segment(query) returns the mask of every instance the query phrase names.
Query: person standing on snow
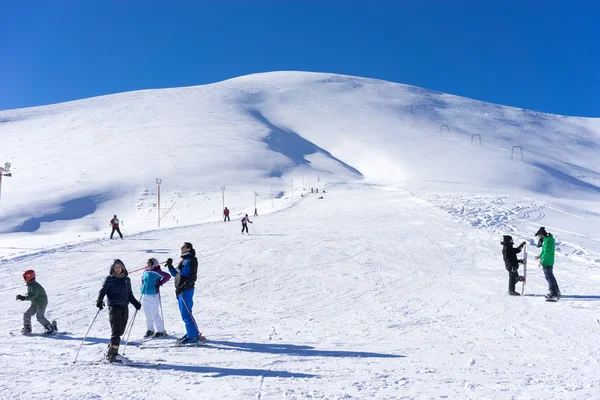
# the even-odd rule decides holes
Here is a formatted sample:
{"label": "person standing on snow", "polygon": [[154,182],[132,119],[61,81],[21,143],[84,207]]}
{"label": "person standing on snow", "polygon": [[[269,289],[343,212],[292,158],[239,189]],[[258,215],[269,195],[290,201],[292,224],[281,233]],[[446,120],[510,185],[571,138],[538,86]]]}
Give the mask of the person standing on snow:
{"label": "person standing on snow", "polygon": [[26,296],[20,295],[15,296],[17,300],[26,301],[31,301],[31,305],[24,314],[23,319],[24,326],[22,330],[22,335],[28,335],[32,332],[31,323],[31,317],[35,314],[38,321],[45,329],[44,334],[49,335],[54,334],[56,330],[53,325],[45,317],[45,311],[48,304],[48,299],[44,289],[36,280],[35,270],[28,270],[24,272],[23,277],[26,283],[28,292]]}
{"label": "person standing on snow", "polygon": [[166,335],[164,327],[164,322],[161,315],[161,300],[159,288],[172,278],[169,274],[161,270],[160,264],[156,258],[150,258],[147,262],[142,278],[142,285],[141,289],[142,299],[142,303],[146,317],[147,331],[144,338],[157,337],[161,337]]}
{"label": "person standing on snow", "polygon": [[506,270],[509,272],[509,277],[508,294],[511,295],[516,296],[520,295],[515,289],[516,282],[520,282],[523,281],[523,277],[518,275],[518,269],[519,265],[517,265],[523,261],[517,259],[517,254],[520,253],[526,242],[522,242],[518,247],[514,248],[513,246],[514,242],[512,237],[508,235],[504,235],[501,244],[503,245],[502,252]]}
{"label": "person standing on snow", "polygon": [[115,230],[119,235],[122,240],[123,238],[123,236],[119,228],[119,224],[120,222],[116,215],[115,214],[113,219],[111,219],[110,224],[112,227],[112,231],[110,237],[110,239],[113,239],[113,234],[114,236]]}
{"label": "person standing on snow", "polygon": [[241,221],[242,223],[242,233],[243,235],[244,231],[249,234],[248,227],[247,223],[253,223],[253,222],[249,220],[249,218],[248,214],[245,214]]}
{"label": "person standing on snow", "polygon": [[226,206],[223,212],[224,218],[224,222],[230,221],[230,216],[229,218],[230,211]]}
{"label": "person standing on snow", "polygon": [[541,243],[542,249],[540,255],[535,257],[535,259],[539,260],[540,265],[543,269],[545,278],[547,280],[549,287],[549,292],[545,297],[549,300],[557,301],[561,296],[560,290],[553,272],[553,268],[555,259],[555,240],[552,234],[546,232],[545,227],[541,227],[536,233],[536,235]]}
{"label": "person standing on snow", "polygon": [[132,291],[130,278],[122,260],[116,259],[112,264],[109,271],[109,275],[105,280],[97,299],[97,306],[101,311],[104,306],[103,298],[107,296],[109,311],[109,320],[111,328],[111,338],[109,343],[106,357],[111,362],[120,362],[117,358],[121,339],[121,337],[125,332],[128,320],[128,306],[130,302],[137,310],[141,309],[141,305],[134,296]]}
{"label": "person standing on snow", "polygon": [[185,325],[186,333],[183,337],[179,339],[179,343],[184,344],[197,344],[199,340],[204,340],[198,329],[196,322],[192,314],[194,289],[197,276],[198,262],[195,251],[191,243],[185,242],[181,248],[181,260],[176,268],[173,265],[173,261],[170,257],[167,261],[167,266],[171,274],[175,279],[175,291],[182,319]]}

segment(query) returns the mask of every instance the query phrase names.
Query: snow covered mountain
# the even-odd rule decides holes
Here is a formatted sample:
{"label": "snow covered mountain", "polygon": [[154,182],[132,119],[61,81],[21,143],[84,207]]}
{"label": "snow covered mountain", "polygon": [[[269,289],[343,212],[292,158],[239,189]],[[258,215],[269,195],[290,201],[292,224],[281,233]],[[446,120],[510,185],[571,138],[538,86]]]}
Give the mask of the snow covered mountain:
{"label": "snow covered mountain", "polygon": [[[595,399],[600,383],[596,373],[600,359],[597,347],[600,251],[599,162],[600,120],[551,115],[485,103],[390,82],[329,74],[277,72],[252,75],[205,86],[125,93],[36,108],[0,112],[1,163],[12,162],[12,176],[3,178],[0,208],[0,301],[6,305],[0,312],[4,327],[0,332],[0,398],[126,399],[199,398],[336,398]],[[121,258],[131,271],[142,266],[148,257],[176,258],[182,241],[191,241],[199,251],[200,265],[194,311],[210,346],[199,349],[179,349],[153,341],[150,349],[139,342],[147,327],[138,313],[126,355],[137,361],[161,363],[156,369],[140,369],[88,364],[102,357],[109,335],[106,311],[101,312],[74,366],[73,357],[97,309],[94,301],[113,258]],[[48,313],[67,334],[50,338],[19,336],[25,304],[13,300],[24,291],[21,274],[33,267],[50,298]],[[526,297],[506,296],[507,277],[499,247],[502,233],[530,243],[530,261]],[[556,304],[542,301],[548,285],[532,257],[537,254],[532,236],[541,224],[557,236],[557,277],[564,298]],[[162,291],[166,330],[180,336],[184,329],[171,284]],[[238,218],[254,211],[255,200],[259,213],[248,236],[240,236]],[[108,241],[109,221],[115,213],[123,222],[124,240]],[[232,223],[220,222],[223,199],[232,212]],[[162,178],[160,230],[155,178]],[[134,290],[139,297],[140,274],[131,273]]]}
{"label": "snow covered mountain", "polygon": [[222,205],[221,186],[225,187],[225,200],[237,213],[252,211],[256,191],[260,211],[276,207],[272,197],[291,197],[291,190],[332,182],[398,182],[413,190],[438,184],[441,190],[460,191],[466,187],[484,190],[594,201],[598,195],[600,120],[550,115],[480,102],[404,85],[370,79],[336,75],[295,72],[276,72],[246,76],[206,86],[131,92],[42,107],[0,112],[0,132],[4,160],[12,162],[13,178],[4,178],[0,216],[0,232],[14,237],[33,232],[45,236],[50,244],[73,239],[69,233],[76,232],[79,238],[95,238],[104,233],[113,214],[118,214],[131,234],[157,226],[155,178],[162,178],[162,212],[174,205],[162,222],[162,226],[181,226],[219,218]]}

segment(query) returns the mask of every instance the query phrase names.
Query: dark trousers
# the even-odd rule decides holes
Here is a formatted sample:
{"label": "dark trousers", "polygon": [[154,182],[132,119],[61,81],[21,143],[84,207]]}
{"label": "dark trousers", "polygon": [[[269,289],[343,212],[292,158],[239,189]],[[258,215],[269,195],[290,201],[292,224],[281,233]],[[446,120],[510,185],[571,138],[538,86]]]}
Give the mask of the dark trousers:
{"label": "dark trousers", "polygon": [[112,348],[118,351],[121,339],[125,332],[126,327],[128,319],[128,306],[113,306],[109,308],[109,318],[111,329],[111,339],[110,343]]}
{"label": "dark trousers", "polygon": [[248,225],[246,224],[242,224],[242,233],[244,233],[244,229],[246,233],[249,233],[248,229]]}
{"label": "dark trousers", "polygon": [[120,231],[119,227],[113,227],[110,237],[110,239],[112,239],[115,232],[116,231],[119,235],[122,240],[123,238],[123,236]]}
{"label": "dark trousers", "polygon": [[36,315],[37,320],[41,325],[45,327],[51,324],[45,317],[46,306],[40,306],[32,304],[28,310],[24,313],[23,322],[25,327],[31,327],[31,319],[33,315]]}
{"label": "dark trousers", "polygon": [[518,271],[519,270],[513,270],[516,272],[512,272],[512,270],[507,272],[509,272],[509,282],[508,289],[510,292],[514,292],[518,276],[519,276]]}
{"label": "dark trousers", "polygon": [[548,282],[549,288],[549,294],[552,295],[556,295],[561,292],[560,291],[555,277],[553,273],[553,266],[543,266],[544,275],[547,282]]}
{"label": "dark trousers", "polygon": [[229,214],[225,214],[224,217],[224,222],[229,221],[230,221],[230,219]]}

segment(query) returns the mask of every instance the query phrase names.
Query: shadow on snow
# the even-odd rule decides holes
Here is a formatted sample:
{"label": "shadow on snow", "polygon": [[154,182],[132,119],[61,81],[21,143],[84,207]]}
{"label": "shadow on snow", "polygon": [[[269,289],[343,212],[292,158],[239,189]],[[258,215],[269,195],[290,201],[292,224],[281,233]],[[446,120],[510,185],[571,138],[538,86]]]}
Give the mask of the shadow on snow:
{"label": "shadow on snow", "polygon": [[302,373],[297,373],[285,371],[258,369],[236,368],[225,368],[205,366],[192,366],[168,364],[161,364],[157,369],[197,373],[204,374],[213,374],[212,377],[217,378],[227,376],[267,377],[278,378],[313,378],[318,377],[318,375]]}
{"label": "shadow on snow", "polygon": [[273,344],[243,342],[221,341],[209,340],[210,345],[220,345],[219,349],[225,350],[229,349],[238,351],[275,354],[282,354],[312,357],[336,357],[359,358],[404,358],[404,355],[365,352],[360,352],[336,350],[320,350],[310,346],[303,346],[288,344]]}
{"label": "shadow on snow", "polygon": [[[292,131],[286,130],[274,125],[260,112],[256,110],[248,111],[252,117],[270,129],[270,133],[264,140],[271,150],[282,154],[292,160],[296,166],[305,165],[310,165],[309,161],[305,159],[305,156],[317,153],[320,153],[337,162],[354,174],[362,176],[359,171],[338,159],[325,150],[319,147]],[[270,177],[281,177],[286,169],[282,168],[278,170],[271,171]]]}

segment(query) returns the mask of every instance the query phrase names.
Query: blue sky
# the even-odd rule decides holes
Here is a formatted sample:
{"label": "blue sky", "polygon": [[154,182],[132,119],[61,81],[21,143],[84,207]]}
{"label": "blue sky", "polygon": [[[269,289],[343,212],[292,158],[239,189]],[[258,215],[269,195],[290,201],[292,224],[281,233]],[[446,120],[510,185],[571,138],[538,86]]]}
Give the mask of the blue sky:
{"label": "blue sky", "polygon": [[88,0],[27,2],[0,0],[0,110],[53,103],[130,90],[204,84],[251,73],[279,70],[299,70],[338,73],[390,80],[496,103],[560,114],[600,117],[600,6],[597,1],[509,0],[496,1],[428,0],[364,0],[254,0],[170,1]]}

